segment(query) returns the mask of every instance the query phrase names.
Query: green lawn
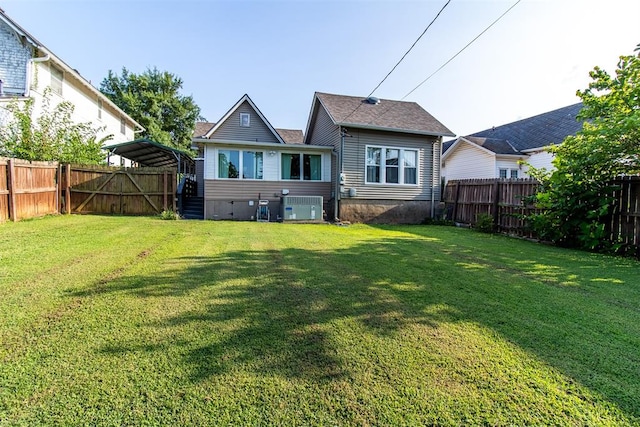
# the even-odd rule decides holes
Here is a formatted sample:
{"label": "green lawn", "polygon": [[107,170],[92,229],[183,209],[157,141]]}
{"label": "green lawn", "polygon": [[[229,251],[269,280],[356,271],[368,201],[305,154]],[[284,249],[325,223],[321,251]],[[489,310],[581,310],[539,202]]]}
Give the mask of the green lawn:
{"label": "green lawn", "polygon": [[62,216],[0,225],[0,425],[430,425],[640,425],[640,262],[566,250],[461,229],[431,226],[391,227],[274,224],[238,222],[164,221],[153,218]]}

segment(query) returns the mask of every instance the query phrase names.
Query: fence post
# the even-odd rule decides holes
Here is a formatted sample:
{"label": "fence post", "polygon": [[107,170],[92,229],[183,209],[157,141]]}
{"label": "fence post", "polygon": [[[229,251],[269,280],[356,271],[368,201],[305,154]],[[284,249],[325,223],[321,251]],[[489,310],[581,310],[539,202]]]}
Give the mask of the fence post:
{"label": "fence post", "polygon": [[58,167],[56,181],[56,200],[57,210],[60,215],[62,212],[62,164],[58,163]]}
{"label": "fence post", "polygon": [[494,227],[496,227],[496,229],[499,229],[499,206],[500,184],[499,180],[495,180],[494,183],[495,186],[493,190],[494,190],[493,197],[493,219]]}
{"label": "fence post", "polygon": [[455,195],[454,200],[453,215],[452,220],[455,222],[457,219],[457,212],[458,206],[459,194],[460,182],[456,182]]}
{"label": "fence post", "polygon": [[66,163],[65,184],[65,210],[67,215],[71,215],[71,165]]}
{"label": "fence post", "polygon": [[8,177],[9,204],[9,215],[12,221],[17,221],[17,208],[16,204],[15,183],[15,168],[13,159],[9,159],[7,167]]}

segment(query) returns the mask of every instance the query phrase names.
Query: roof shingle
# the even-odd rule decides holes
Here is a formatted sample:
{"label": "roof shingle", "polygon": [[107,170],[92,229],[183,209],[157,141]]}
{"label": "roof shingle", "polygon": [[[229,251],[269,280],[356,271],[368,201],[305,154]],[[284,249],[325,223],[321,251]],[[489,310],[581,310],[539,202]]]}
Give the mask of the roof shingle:
{"label": "roof shingle", "polygon": [[316,92],[316,95],[335,123],[339,125],[358,127],[367,127],[432,135],[455,136],[451,131],[415,102],[410,102],[381,99],[379,104],[373,104],[366,102],[365,98]]}

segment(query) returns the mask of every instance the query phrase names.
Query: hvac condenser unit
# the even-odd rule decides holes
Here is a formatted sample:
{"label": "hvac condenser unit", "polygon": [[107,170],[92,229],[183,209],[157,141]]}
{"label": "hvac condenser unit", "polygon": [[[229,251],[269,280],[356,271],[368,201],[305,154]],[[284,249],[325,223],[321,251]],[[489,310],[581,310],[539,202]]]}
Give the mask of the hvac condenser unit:
{"label": "hvac condenser unit", "polygon": [[323,196],[283,196],[281,206],[281,215],[284,221],[323,221]]}

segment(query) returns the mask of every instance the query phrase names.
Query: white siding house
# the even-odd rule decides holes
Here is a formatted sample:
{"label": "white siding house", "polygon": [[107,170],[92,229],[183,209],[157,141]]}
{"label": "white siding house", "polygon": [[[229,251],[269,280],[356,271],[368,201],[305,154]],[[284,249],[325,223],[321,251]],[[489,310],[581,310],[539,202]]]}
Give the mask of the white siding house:
{"label": "white siding house", "polygon": [[441,164],[442,176],[446,181],[463,179],[484,178],[528,178],[528,164],[536,168],[552,169],[553,155],[548,151],[548,147],[562,143],[567,136],[574,135],[582,129],[583,123],[576,118],[583,104],[579,103],[532,117],[482,131],[444,143]]}
{"label": "white siding house", "polygon": [[[8,102],[25,100],[31,97],[34,101],[34,114],[36,118],[42,111],[42,102],[46,89],[50,88],[52,107],[63,100],[74,104],[73,120],[78,123],[88,122],[95,128],[99,129],[98,138],[111,135],[108,145],[133,140],[137,131],[143,130],[142,126],[134,120],[107,98],[78,72],[60,59],[0,10],[0,109],[5,113],[0,115],[0,120],[8,120],[5,106]],[[111,159],[120,164],[119,159]]]}

